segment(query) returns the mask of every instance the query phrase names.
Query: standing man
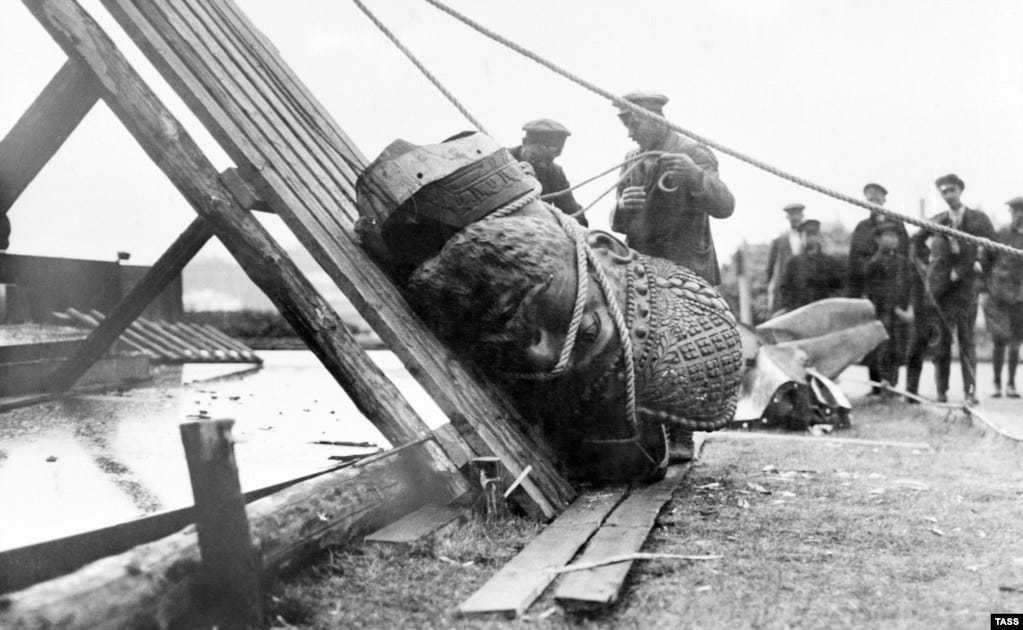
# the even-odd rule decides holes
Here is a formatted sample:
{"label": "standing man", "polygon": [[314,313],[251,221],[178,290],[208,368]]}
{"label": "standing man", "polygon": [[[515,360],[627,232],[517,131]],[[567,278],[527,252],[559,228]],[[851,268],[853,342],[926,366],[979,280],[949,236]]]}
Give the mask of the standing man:
{"label": "standing man", "polygon": [[[686,267],[715,286],[720,284],[720,273],[708,218],[724,219],[733,214],[735,199],[718,175],[718,161],[709,148],[672,131],[665,123],[621,109],[619,117],[638,147],[628,154],[628,159],[653,150],[665,153],[638,158],[638,165],[631,161],[622,167],[623,178],[618,187],[617,205],[611,216],[611,229],[626,235],[628,245],[640,253],[666,259]],[[625,100],[657,114],[662,114],[669,97],[653,92],[635,92],[622,96]]]}
{"label": "standing man", "polygon": [[807,219],[799,226],[802,237],[802,253],[792,257],[786,264],[779,285],[780,307],[788,312],[810,303],[835,296],[842,290],[844,275],[841,262],[823,252],[823,240],[820,234],[820,221],[813,219]]}
{"label": "standing man", "polygon": [[790,203],[783,208],[789,225],[789,229],[771,241],[767,265],[767,306],[768,316],[772,315],[775,311],[781,308],[780,287],[781,279],[787,263],[792,257],[802,253],[802,236],[799,229],[804,220],[804,205],[799,203]]}
{"label": "standing man", "polygon": [[[542,185],[541,195],[558,194],[545,200],[571,216],[583,209],[577,201],[569,189],[571,187],[561,166],[553,162],[562,153],[567,137],[572,134],[565,126],[551,119],[539,119],[526,123],[522,128],[525,133],[521,145],[510,150],[513,157],[517,160],[529,163],[532,167],[536,178]],[[573,217],[585,227],[589,225],[583,214]]]}
{"label": "standing man", "polygon": [[907,255],[900,250],[905,229],[901,222],[881,219],[872,226],[876,242],[876,250],[865,264],[863,277],[867,297],[874,306],[877,318],[883,323],[889,337],[871,353],[873,360],[869,365],[872,381],[883,381],[892,386],[897,386],[900,366],[905,355],[909,336],[908,322],[911,317],[911,300],[914,270],[910,265]]}
{"label": "standing man", "polygon": [[[975,388],[976,363],[974,333],[977,311],[977,296],[974,290],[974,283],[979,266],[978,245],[948,238],[948,261],[944,264],[936,264],[942,262],[932,255],[926,285],[935,302],[939,318],[943,321],[935,358],[936,384],[939,402],[946,402],[950,371],[952,333],[956,335],[959,344],[965,403],[972,406],[978,404]],[[977,236],[992,239],[995,235],[990,219],[983,212],[966,207],[960,199],[965,186],[963,180],[953,173],[938,178],[935,183],[949,209],[934,216],[931,221]],[[911,260],[916,264],[925,264],[927,249],[927,239],[932,234],[923,228],[913,236],[911,243]]]}
{"label": "standing man", "polygon": [[[985,255],[989,263],[989,272],[987,282],[987,293],[980,297],[987,327],[993,339],[994,397],[1002,397],[1002,367],[1008,349],[1008,367],[1006,395],[1011,398],[1020,398],[1015,386],[1015,378],[1019,357],[1019,350],[1023,337],[1023,259],[1008,254],[993,252]],[[1023,249],[1023,197],[1015,197],[1007,202],[1011,213],[1011,222],[1009,226],[999,231],[996,238],[998,242],[1019,249]]]}
{"label": "standing man", "polygon": [[[878,249],[878,242],[876,238],[878,226],[887,220],[877,212],[872,212],[869,217],[859,222],[855,227],[851,237],[848,261],[848,295],[852,298],[869,298],[873,290],[865,280],[868,262]],[[863,361],[868,367],[869,380],[876,382],[886,380],[881,374],[881,367],[879,363],[882,359],[883,350],[879,348],[866,356]],[[863,190],[864,198],[874,205],[884,206],[888,192],[881,184],[871,182],[865,185]],[[909,237],[904,224],[895,223],[898,240],[897,254],[904,258],[908,257]],[[870,395],[880,395],[883,391],[876,386],[871,389]],[[879,306],[875,301],[875,309]]]}
{"label": "standing man", "polygon": [[[642,254],[662,258],[686,267],[715,286],[720,285],[720,273],[708,217],[723,219],[734,213],[735,198],[718,176],[718,162],[710,149],[671,130],[666,123],[634,113],[627,109],[620,109],[618,116],[627,129],[629,137],[639,146],[628,154],[618,186],[616,206],[611,215],[611,230],[625,234],[629,246]],[[676,463],[692,460],[694,450],[693,433],[669,422],[664,426],[669,439],[669,462]],[[640,91],[624,95],[623,99],[661,116],[668,97],[659,93]],[[640,157],[639,154],[655,151],[664,153]]]}

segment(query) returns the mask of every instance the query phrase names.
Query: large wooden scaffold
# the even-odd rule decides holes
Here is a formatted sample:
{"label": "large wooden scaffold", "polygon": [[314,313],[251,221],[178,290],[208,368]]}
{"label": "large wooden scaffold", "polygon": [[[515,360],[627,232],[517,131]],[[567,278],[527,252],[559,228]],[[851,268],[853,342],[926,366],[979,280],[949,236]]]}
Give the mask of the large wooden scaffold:
{"label": "large wooden scaffold", "polygon": [[[516,411],[497,389],[438,342],[413,313],[390,280],[359,247],[354,237],[355,179],[367,160],[231,0],[101,0],[108,10],[234,161],[236,167],[219,174],[183,127],[154,94],[92,17],[74,0],[25,0],[25,5],[68,55],[68,61],[0,144],[1,212],[8,209],[99,99],[108,106],[199,215],[132,292],[94,329],[84,346],[51,377],[51,390],[66,391],[94,363],[213,236],[217,236],[252,280],[262,289],[366,416],[396,448],[395,456],[297,485],[286,508],[257,508],[253,528],[258,536],[287,547],[271,559],[270,568],[287,564],[341,536],[354,536],[419,507],[429,498],[451,498],[469,489],[465,479],[450,476],[469,456],[496,456],[520,485],[511,498],[536,518],[552,519],[576,494],[558,472],[545,445],[525,430]],[[270,210],[280,217],[451,420],[456,430],[437,437],[347,331],[341,319],[250,211]],[[8,596],[5,616],[53,608],[62,588],[83,588],[82,579],[102,598],[135,598],[134,615],[154,614],[182,595],[182,582],[161,591],[151,584],[143,597],[135,575],[104,576],[95,571]],[[167,544],[181,552],[153,567],[156,574],[187,582],[195,535],[185,532]],[[387,466],[406,467],[413,459],[430,489],[417,498],[399,490],[416,484]],[[292,520],[285,530],[318,532],[295,544],[280,541],[282,513]],[[80,607],[78,618],[92,609],[81,601],[66,604]],[[108,559],[113,568],[129,559]],[[404,486],[389,482],[396,473]],[[327,509],[331,525],[321,524]]]}

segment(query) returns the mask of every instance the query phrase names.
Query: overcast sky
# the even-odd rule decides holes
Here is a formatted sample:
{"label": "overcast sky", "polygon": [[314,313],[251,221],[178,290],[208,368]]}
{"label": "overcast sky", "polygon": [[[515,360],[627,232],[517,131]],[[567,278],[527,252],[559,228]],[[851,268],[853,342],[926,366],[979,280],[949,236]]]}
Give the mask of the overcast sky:
{"label": "overcast sky", "polygon": [[[866,181],[880,181],[890,190],[889,207],[916,214],[921,197],[936,212],[933,178],[951,170],[966,180],[965,202],[985,208],[997,225],[1008,222],[1004,201],[1023,192],[1023,3],[1016,0],[779,0],[651,1],[569,0],[489,1],[451,0],[451,6],[607,89],[619,93],[646,87],[671,96],[665,115],[682,126],[808,179],[857,196]],[[12,209],[12,253],[112,259],[118,249],[132,252],[132,263],[152,263],[195,214],[100,103]],[[397,137],[426,145],[471,126],[348,0],[237,0],[369,158]],[[619,162],[631,144],[609,103],[472,31],[420,0],[365,0],[501,143],[518,144],[522,122],[544,116],[566,124],[573,131],[560,162],[575,182]],[[723,155],[720,174],[738,199],[734,217],[712,223],[720,257],[727,260],[740,241],[765,242],[784,228],[782,205],[796,200],[807,204],[807,216],[854,225],[866,212],[794,186]],[[18,1],[0,4],[0,66],[4,84],[0,108],[0,134],[7,131],[62,64],[64,55]],[[144,77],[158,80],[95,0],[82,3],[126,49]],[[231,165],[165,86],[158,90],[212,154],[219,169]],[[609,178],[577,192],[584,206],[614,182]],[[591,226],[606,227],[610,200],[591,210]],[[287,248],[298,242],[278,224],[272,230]],[[224,255],[218,247],[208,247],[203,256]]]}

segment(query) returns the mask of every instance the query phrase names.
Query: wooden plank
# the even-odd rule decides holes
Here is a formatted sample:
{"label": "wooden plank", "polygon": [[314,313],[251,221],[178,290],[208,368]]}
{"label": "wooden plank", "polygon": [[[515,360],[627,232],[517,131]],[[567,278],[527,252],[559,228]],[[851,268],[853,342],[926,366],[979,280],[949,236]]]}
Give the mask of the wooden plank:
{"label": "wooden plank", "polygon": [[[137,351],[140,351],[155,359],[161,356],[158,351],[132,331],[129,326],[123,330],[119,340],[129,347]],[[96,323],[89,326],[93,328],[98,327],[101,322],[105,320],[105,315],[96,309],[91,309],[87,315]],[[68,313],[61,313],[60,315],[67,318],[73,322],[78,321],[84,324],[87,320],[79,320]]]}
{"label": "wooden plank", "polygon": [[209,324],[202,324],[200,327],[210,336],[220,340],[223,344],[233,348],[238,352],[244,356],[254,356],[251,348],[239,340],[234,338],[213,326]]}
{"label": "wooden plank", "polygon": [[566,564],[596,531],[607,516],[619,503],[626,494],[625,486],[614,486],[581,494],[562,514],[459,607],[459,614],[468,615],[499,613],[513,618],[525,611],[557,576],[551,571]]}
{"label": "wooden plank", "polygon": [[[369,532],[428,503],[446,503],[469,490],[465,479],[451,469],[437,466],[439,448],[430,438],[362,461],[347,468],[306,481],[248,505],[246,513],[263,558],[265,575],[269,579],[330,545],[341,544]],[[169,537],[93,563],[69,575],[2,596],[4,605],[0,607],[0,628],[50,628],[75,629],[110,628],[203,627],[191,615],[200,608],[199,551],[194,525]]]}
{"label": "wooden plank", "polygon": [[98,100],[100,96],[90,71],[77,61],[68,60],[7,134],[0,143],[0,215],[6,214],[16,200],[62,145]]}
{"label": "wooden plank", "polygon": [[252,541],[235,458],[231,431],[234,419],[182,423],[179,428],[185,452],[194,499],[198,542],[202,559],[201,578],[205,600],[217,611],[213,616],[219,626],[232,630],[264,627],[263,621],[260,560]]}
{"label": "wooden plank", "polygon": [[174,323],[161,320],[153,322],[162,328],[172,331],[175,335],[187,341],[191,346],[201,348],[208,353],[213,361],[228,362],[232,360],[231,356],[219,347],[196,335],[193,330],[183,325],[183,323]]}
{"label": "wooden plank", "polygon": [[[185,358],[178,356],[176,352],[134,329],[130,324],[124,335],[125,339],[144,349],[158,359],[164,359]],[[93,315],[83,313],[72,307],[67,309],[66,313],[71,319],[79,324],[95,329],[99,326],[100,320]]]}
{"label": "wooden plank", "polygon": [[207,344],[225,354],[227,357],[236,362],[248,362],[255,358],[254,356],[249,356],[226,344],[196,324],[189,322],[178,322],[178,325],[187,329],[198,339],[204,340]]}
{"label": "wooden plank", "polygon": [[145,318],[138,318],[131,325],[134,330],[141,331],[149,335],[150,339],[157,341],[166,347],[170,348],[177,354],[185,357],[190,361],[195,361],[203,358],[202,353],[177,339]]}
{"label": "wooden plank", "polygon": [[[316,290],[283,249],[251,214],[241,208],[222,184],[215,169],[173,115],[160,102],[102,30],[73,0],[26,0],[26,6],[69,56],[82,60],[97,75],[105,102],[191,205],[205,219],[252,280],[271,299],[299,336],[305,341],[361,411],[392,444],[403,444],[431,434],[428,427],[350,334],[339,316]],[[441,452],[438,465],[451,465]]]}
{"label": "wooden plank", "polygon": [[365,543],[398,546],[407,546],[417,543],[434,536],[462,522],[466,515],[466,509],[448,506],[427,505],[369,535],[364,539]]}
{"label": "wooden plank", "polygon": [[[618,555],[639,551],[647,539],[661,509],[671,498],[672,494],[688,473],[690,464],[670,467],[663,480],[635,489],[614,511],[588,544],[576,562],[594,562]],[[566,574],[555,590],[554,597],[561,606],[573,610],[593,610],[610,606],[616,602],[633,563],[627,561]]]}
{"label": "wooden plank", "polygon": [[62,392],[70,388],[96,360],[103,356],[127,328],[132,321],[138,318],[148,305],[179,275],[186,264],[197,254],[213,235],[208,223],[201,218],[196,218],[114,308],[109,317],[105,318],[90,334],[83,346],[53,373],[48,380],[47,391]]}
{"label": "wooden plank", "polygon": [[[532,464],[534,473],[522,484],[540,513],[551,517],[575,492],[557,472],[546,448],[527,437],[515,423],[519,414],[497,392],[441,345],[415,316],[391,282],[354,241],[336,208],[325,208],[322,195],[308,189],[317,178],[300,169],[310,167],[310,160],[286,161],[270,139],[277,139],[277,130],[256,129],[248,111],[242,111],[231,95],[224,96],[224,83],[238,84],[242,70],[228,78],[210,74],[213,65],[195,57],[215,37],[197,42],[190,29],[179,33],[162,13],[145,5],[140,8],[128,0],[104,0],[104,4],[239,165],[250,167],[263,179],[257,190],[299,238],[313,256],[455,423],[469,424],[493,454],[500,456],[513,475]],[[250,46],[243,54],[257,56],[263,69],[283,63]],[[357,164],[365,160],[359,155],[345,155],[346,146],[331,146],[345,164]],[[271,78],[288,86],[297,95],[302,91],[278,73]],[[228,2],[205,5],[225,8],[224,15],[237,10]],[[353,198],[355,182],[348,180],[345,197]],[[262,90],[252,87],[244,91],[248,98]],[[286,146],[308,146],[298,138]],[[252,109],[262,111],[264,106],[256,103]]]}

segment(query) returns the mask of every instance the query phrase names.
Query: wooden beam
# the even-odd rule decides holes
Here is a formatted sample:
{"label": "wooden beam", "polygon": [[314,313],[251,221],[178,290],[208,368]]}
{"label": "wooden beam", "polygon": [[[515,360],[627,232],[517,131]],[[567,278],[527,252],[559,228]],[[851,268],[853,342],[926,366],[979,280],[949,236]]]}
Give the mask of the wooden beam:
{"label": "wooden beam", "polygon": [[583,493],[553,522],[468,599],[459,606],[459,614],[472,615],[497,613],[513,617],[525,611],[557,576],[552,570],[564,566],[596,531],[607,516],[622,500],[626,493],[625,486],[616,486]]}
{"label": "wooden beam", "polygon": [[392,444],[403,444],[430,434],[424,422],[346,329],[344,323],[261,224],[237,204],[202,151],[138,75],[102,29],[72,0],[26,0],[25,4],[68,55],[83,61],[96,73],[105,102],[196,211],[209,222],[214,231],[254,283],[259,286],[347,392],[355,404]]}
{"label": "wooden beam", "polygon": [[231,430],[234,420],[225,419],[184,423],[179,426],[186,457],[195,504],[197,536],[202,558],[201,582],[207,606],[216,610],[213,616],[219,626],[234,630],[263,627],[260,559],[253,545],[235,460]]}
{"label": "wooden beam", "polygon": [[[618,506],[588,544],[584,552],[576,561],[580,563],[595,562],[616,556],[639,551],[645,542],[663,505],[671,499],[672,494],[690,470],[690,464],[670,467],[664,479],[655,483],[637,488]],[[595,568],[573,572],[565,576],[555,590],[554,597],[560,605],[570,610],[587,611],[603,609],[612,605],[617,601],[633,561],[626,561]]]}
{"label": "wooden beam", "polygon": [[66,62],[0,143],[0,215],[6,214],[16,200],[62,145],[97,101],[100,96],[91,72],[82,64],[72,59]]}
{"label": "wooden beam", "polygon": [[439,342],[413,313],[394,285],[353,239],[355,172],[365,161],[282,62],[231,2],[220,0],[203,3],[135,3],[128,0],[103,0],[105,6],[238,165],[250,167],[259,181],[250,181],[391,349],[461,430],[468,426],[490,453],[501,458],[514,476],[531,464],[534,472],[522,484],[536,514],[551,517],[575,495],[552,461],[548,448],[525,435],[518,412],[495,388]]}
{"label": "wooden beam", "polygon": [[54,372],[48,380],[47,392],[64,392],[71,388],[96,360],[103,356],[134,320],[138,318],[149,304],[178,276],[187,264],[213,236],[210,226],[203,218],[197,217],[115,307],[107,317],[92,331],[82,347]]}
{"label": "wooden beam", "polygon": [[[306,481],[250,504],[246,510],[251,529],[263,557],[264,572],[268,578],[307,559],[310,554],[368,533],[428,503],[446,503],[469,490],[465,479],[451,469],[439,466],[439,448],[431,438],[364,460],[353,466]],[[60,628],[67,630],[94,628],[130,628],[203,627],[192,616],[200,607],[200,555],[195,527],[190,527],[174,535],[92,563],[75,573],[0,597],[0,628]]]}
{"label": "wooden beam", "polygon": [[[167,537],[196,522],[192,506],[156,513],[102,528],[17,548],[0,551],[0,593],[21,590],[38,583],[53,579],[77,570],[87,564],[109,556],[123,553],[135,547]],[[346,464],[300,476],[244,493],[245,503],[251,503],[304,481],[335,472],[353,464]],[[58,399],[56,395],[45,395],[40,402]],[[92,388],[99,392],[106,385]],[[0,411],[4,411],[3,404],[0,400]],[[91,390],[86,387],[82,394]]]}

